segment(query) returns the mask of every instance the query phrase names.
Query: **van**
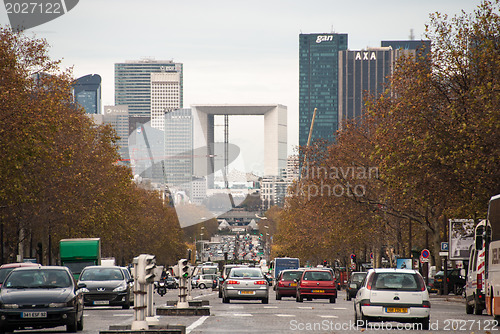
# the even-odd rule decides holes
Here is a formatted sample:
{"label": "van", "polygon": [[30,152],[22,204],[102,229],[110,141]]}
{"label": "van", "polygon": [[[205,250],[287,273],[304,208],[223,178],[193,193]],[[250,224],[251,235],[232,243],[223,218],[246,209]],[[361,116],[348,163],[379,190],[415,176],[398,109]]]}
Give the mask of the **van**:
{"label": "van", "polygon": [[[474,244],[471,246],[470,251],[469,264],[465,287],[466,311],[467,314],[472,314],[481,315],[484,309],[486,308],[485,299],[485,253],[483,246],[483,241],[475,238]],[[486,221],[482,220],[475,228],[475,235],[482,235],[486,225]]]}

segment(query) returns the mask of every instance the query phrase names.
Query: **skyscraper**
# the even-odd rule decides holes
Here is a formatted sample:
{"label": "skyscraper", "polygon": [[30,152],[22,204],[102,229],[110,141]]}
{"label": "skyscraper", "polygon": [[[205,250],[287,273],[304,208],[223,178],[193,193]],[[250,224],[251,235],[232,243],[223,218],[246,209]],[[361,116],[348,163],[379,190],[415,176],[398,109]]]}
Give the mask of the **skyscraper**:
{"label": "skyscraper", "polygon": [[178,77],[178,87],[179,109],[183,106],[183,63],[175,63],[171,60],[161,60],[146,59],[137,61],[127,61],[124,63],[115,63],[115,105],[128,105],[130,116],[151,116],[152,110],[152,73],[177,73]]}
{"label": "skyscraper", "polygon": [[394,64],[401,56],[410,56],[415,57],[419,51],[430,50],[430,41],[382,41],[382,47],[368,48],[365,50],[351,50],[339,52],[339,89],[338,93],[339,107],[339,125],[346,120],[357,118],[361,116],[364,104],[367,94],[378,96],[384,91],[388,78],[394,72]]}
{"label": "skyscraper", "polygon": [[347,49],[348,41],[348,34],[326,33],[319,34],[299,34],[299,145],[306,145],[309,134],[312,117],[314,109],[317,108],[317,112],[311,139],[313,140],[322,138],[331,141],[334,139],[334,134],[338,128],[338,52]]}
{"label": "skyscraper", "polygon": [[87,114],[101,114],[101,77],[97,74],[91,74],[79,78],[75,80],[72,86],[73,90],[74,98],[77,103],[84,108]]}
{"label": "skyscraper", "polygon": [[151,73],[151,123],[152,127],[162,130],[164,130],[165,113],[181,108],[181,77],[179,72],[163,72],[161,73]]}

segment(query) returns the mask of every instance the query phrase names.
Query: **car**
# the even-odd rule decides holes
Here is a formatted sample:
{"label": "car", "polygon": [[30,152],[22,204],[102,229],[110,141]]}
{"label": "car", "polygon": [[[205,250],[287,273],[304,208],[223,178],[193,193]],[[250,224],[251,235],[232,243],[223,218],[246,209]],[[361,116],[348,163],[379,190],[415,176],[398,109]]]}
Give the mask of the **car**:
{"label": "car", "polygon": [[299,279],[296,279],[297,283],[296,290],[296,302],[303,302],[304,298],[308,300],[317,299],[329,299],[330,303],[335,303],[337,296],[337,289],[334,275],[330,271],[319,269],[308,269],[303,271]]}
{"label": "car", "polygon": [[231,269],[227,277],[222,284],[222,299],[223,303],[229,303],[231,299],[250,300],[261,300],[263,304],[268,304],[269,300],[269,285],[260,268],[242,267],[236,267]]}
{"label": "car", "polygon": [[133,291],[134,287],[134,280],[132,276],[131,275],[130,270],[126,267],[120,267],[124,275],[126,281],[128,282],[130,291],[131,291],[130,299],[130,303],[133,307],[134,303],[134,295]]}
{"label": "car", "polygon": [[202,289],[210,288],[214,288],[217,287],[218,276],[214,274],[203,274],[201,275],[195,277],[197,277],[196,282],[196,287]]}
{"label": "car", "polygon": [[362,282],[363,281],[367,274],[366,272],[352,272],[347,284],[346,289],[346,299],[349,301],[356,296],[356,294]]}
{"label": "car", "polygon": [[[447,282],[448,294],[452,292],[456,295],[462,295],[466,282],[466,278],[461,275],[461,269],[447,269]],[[438,292],[438,294],[444,294],[444,286],[443,281],[444,275],[444,271],[440,271],[435,274],[434,280],[434,287]]]}
{"label": "car", "polygon": [[178,287],[178,281],[175,277],[171,276],[169,276],[165,279],[166,287],[169,289],[177,289]]}
{"label": "car", "polygon": [[21,262],[19,263],[12,263],[4,264],[0,266],[0,289],[1,287],[3,282],[9,273],[16,268],[23,267],[37,267],[41,265],[39,264],[38,264],[30,262]]}
{"label": "car", "polygon": [[115,266],[88,266],[82,270],[78,283],[84,283],[86,287],[86,291],[84,293],[84,301],[85,305],[90,306],[106,305],[113,306],[122,306],[123,309],[129,309],[133,300],[133,290],[130,285],[133,281],[133,279],[127,279],[124,274],[121,267]]}
{"label": "car", "polygon": [[428,277],[427,288],[428,292],[430,293],[434,292],[434,293],[438,292],[438,291],[435,286],[435,279],[431,277]]}
{"label": "car", "polygon": [[274,285],[274,289],[276,292],[276,300],[280,300],[284,297],[291,297],[295,298],[296,296],[297,285],[297,281],[300,277],[303,270],[297,269],[287,269],[281,271],[278,276],[276,280],[276,284]]}
{"label": "car", "polygon": [[355,313],[354,320],[356,324],[362,327],[367,327],[369,322],[392,321],[417,323],[416,329],[421,329],[428,330],[430,323],[430,306],[429,295],[423,278],[416,270],[402,269],[383,269],[370,269],[366,277],[358,291],[354,303],[354,307]]}
{"label": "car", "polygon": [[82,289],[78,288],[69,269],[61,266],[44,266],[39,265],[27,267],[17,268],[8,274],[0,291],[0,333],[10,332],[17,329],[26,329],[51,328],[65,325],[68,332],[75,332],[83,329],[83,298]]}
{"label": "car", "polygon": [[218,294],[219,298],[222,298],[222,293],[223,283],[232,268],[239,267],[248,267],[247,265],[227,264],[228,265],[224,265],[221,275],[218,279],[219,280],[218,285],[219,289]]}

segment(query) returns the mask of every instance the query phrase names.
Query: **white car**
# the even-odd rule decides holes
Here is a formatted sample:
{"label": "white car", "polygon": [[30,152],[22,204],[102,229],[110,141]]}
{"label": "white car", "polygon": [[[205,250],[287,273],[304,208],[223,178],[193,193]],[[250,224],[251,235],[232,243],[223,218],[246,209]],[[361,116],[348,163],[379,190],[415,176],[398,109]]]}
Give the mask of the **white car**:
{"label": "white car", "polygon": [[357,293],[354,304],[355,314],[355,321],[358,326],[366,327],[369,322],[412,322],[418,324],[411,328],[428,330],[430,321],[430,308],[429,295],[423,278],[416,270],[396,269],[371,269],[368,273]]}

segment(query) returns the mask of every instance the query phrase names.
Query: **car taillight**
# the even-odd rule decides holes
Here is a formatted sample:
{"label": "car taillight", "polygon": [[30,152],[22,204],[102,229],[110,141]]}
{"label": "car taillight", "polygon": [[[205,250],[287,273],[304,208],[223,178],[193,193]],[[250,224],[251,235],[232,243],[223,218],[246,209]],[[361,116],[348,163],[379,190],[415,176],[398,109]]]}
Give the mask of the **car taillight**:
{"label": "car taillight", "polygon": [[279,281],[278,284],[279,287],[284,287],[284,283],[281,281]]}
{"label": "car taillight", "polygon": [[369,300],[362,300],[361,302],[361,306],[371,306],[371,304]]}
{"label": "car taillight", "polygon": [[426,308],[430,308],[431,306],[429,301],[423,301],[423,307]]}
{"label": "car taillight", "polygon": [[372,274],[368,279],[366,288],[369,290],[373,289],[372,288],[372,284],[374,275]]}
{"label": "car taillight", "polygon": [[267,282],[265,281],[256,281],[255,280],[254,285],[267,285]]}
{"label": "car taillight", "polygon": [[235,285],[240,284],[240,282],[236,280],[229,280],[228,279],[227,284]]}

